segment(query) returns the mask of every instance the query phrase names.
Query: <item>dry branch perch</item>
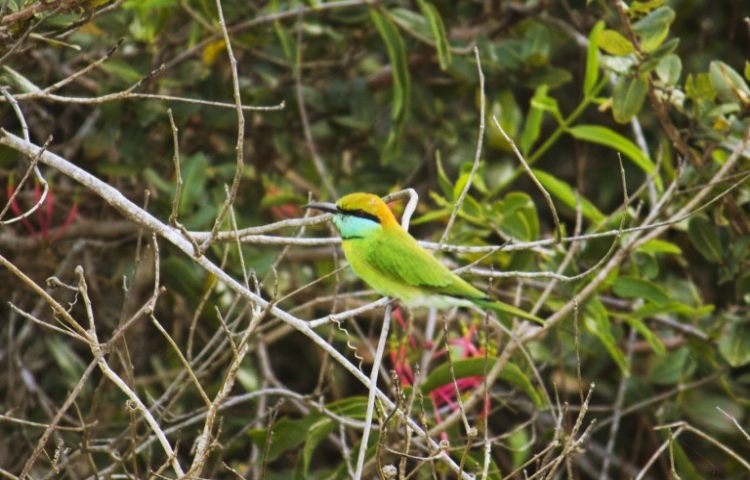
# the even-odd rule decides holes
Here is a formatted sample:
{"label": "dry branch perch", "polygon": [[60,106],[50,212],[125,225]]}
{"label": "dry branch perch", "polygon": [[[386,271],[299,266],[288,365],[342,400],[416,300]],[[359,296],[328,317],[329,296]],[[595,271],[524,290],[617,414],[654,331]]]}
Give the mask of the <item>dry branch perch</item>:
{"label": "dry branch perch", "polygon": [[[162,222],[125,197],[118,190],[63,158],[49,151],[44,151],[40,156],[40,162],[68,176],[96,194],[131,221],[167,240],[207,271],[215,276],[229,288],[248,301],[262,309],[267,309],[270,314],[288,324],[307,337],[326,352],[338,363],[367,388],[374,388],[378,399],[386,408],[396,411],[406,422],[418,437],[425,437],[426,434],[418,422],[397,409],[387,395],[372,385],[368,377],[329,343],[315,332],[308,323],[275,306],[248,289],[208,259],[205,255],[195,258],[192,244],[177,230]],[[0,143],[27,155],[38,155],[41,151],[40,147],[4,130],[0,130]],[[436,457],[455,472],[459,472],[459,467],[447,453],[441,449],[438,443],[430,439],[429,449],[440,452]],[[468,474],[462,472],[462,478],[471,479]]]}

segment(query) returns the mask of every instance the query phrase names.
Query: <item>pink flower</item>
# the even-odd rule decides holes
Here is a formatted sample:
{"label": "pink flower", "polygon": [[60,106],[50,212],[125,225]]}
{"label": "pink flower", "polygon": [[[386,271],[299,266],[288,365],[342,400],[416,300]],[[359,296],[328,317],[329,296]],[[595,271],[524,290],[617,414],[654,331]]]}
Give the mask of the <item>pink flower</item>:
{"label": "pink flower", "polygon": [[[442,417],[440,412],[442,408],[446,407],[454,412],[458,407],[457,391],[461,394],[482,387],[484,377],[480,375],[460,378],[446,384],[433,389],[429,394],[433,407],[436,422],[440,422]],[[409,351],[412,350],[415,356],[421,355],[421,351],[417,351],[417,344],[414,336],[410,334],[398,341],[395,332],[390,347],[390,358],[395,372],[403,386],[411,386],[415,380],[409,361]],[[432,359],[436,359],[445,355],[451,355],[452,361],[484,356],[484,349],[479,343],[476,326],[472,325],[468,328],[463,328],[463,334],[459,337],[448,339],[448,349],[436,351]],[[397,308],[393,313],[393,317],[400,328],[406,332],[408,325],[404,320],[401,310]],[[490,399],[486,395],[481,415],[488,415],[490,408]],[[422,346],[423,350],[432,348],[432,342],[425,342]],[[447,440],[447,436],[443,431],[442,437]]]}

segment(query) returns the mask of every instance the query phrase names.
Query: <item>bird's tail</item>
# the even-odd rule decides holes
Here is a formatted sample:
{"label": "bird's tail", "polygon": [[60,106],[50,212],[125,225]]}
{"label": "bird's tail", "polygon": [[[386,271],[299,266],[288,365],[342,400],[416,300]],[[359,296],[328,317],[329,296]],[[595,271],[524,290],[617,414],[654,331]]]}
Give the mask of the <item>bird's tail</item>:
{"label": "bird's tail", "polygon": [[487,298],[485,299],[480,299],[472,300],[477,306],[490,309],[499,314],[510,316],[515,316],[541,324],[545,322],[540,318],[521,309],[512,305],[499,301]]}

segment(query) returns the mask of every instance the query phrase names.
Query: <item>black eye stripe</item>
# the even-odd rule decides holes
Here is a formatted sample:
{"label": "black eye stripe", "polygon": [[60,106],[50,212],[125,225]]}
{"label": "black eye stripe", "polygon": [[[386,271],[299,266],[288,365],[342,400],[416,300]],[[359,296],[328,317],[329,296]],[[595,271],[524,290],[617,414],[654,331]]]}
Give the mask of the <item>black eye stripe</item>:
{"label": "black eye stripe", "polygon": [[354,216],[367,219],[375,222],[380,223],[380,219],[376,216],[365,211],[361,209],[347,209],[338,207],[338,211],[343,214],[346,215]]}

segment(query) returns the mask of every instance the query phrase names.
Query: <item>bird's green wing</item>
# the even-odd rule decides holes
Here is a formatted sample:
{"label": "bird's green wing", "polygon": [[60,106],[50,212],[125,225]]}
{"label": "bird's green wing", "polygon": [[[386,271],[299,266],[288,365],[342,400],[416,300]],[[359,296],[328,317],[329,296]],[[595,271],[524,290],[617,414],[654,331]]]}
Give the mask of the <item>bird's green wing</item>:
{"label": "bird's green wing", "polygon": [[369,248],[365,249],[366,262],[383,276],[403,284],[423,289],[430,292],[469,300],[481,307],[491,309],[502,315],[515,316],[543,324],[543,320],[537,316],[530,314],[515,306],[489,298],[483,293],[455,274],[423,248],[410,236],[397,232],[389,232],[377,238]]}
{"label": "bird's green wing", "polygon": [[410,286],[421,288],[439,294],[470,299],[483,298],[485,295],[452,272],[444,265],[423,248],[410,236],[401,232],[389,232],[376,240],[377,244],[368,249],[367,258],[368,264],[386,276]]}

